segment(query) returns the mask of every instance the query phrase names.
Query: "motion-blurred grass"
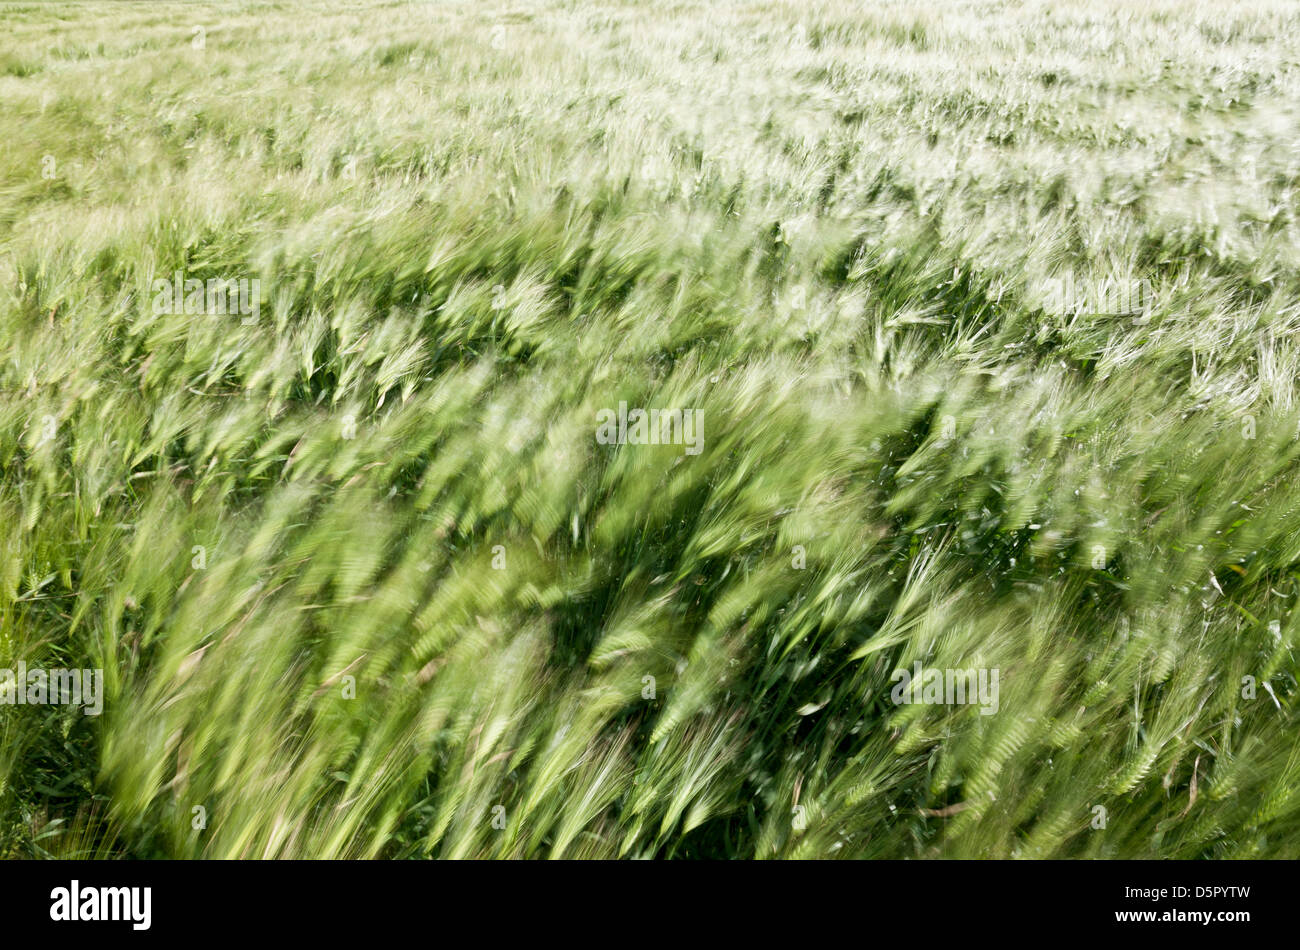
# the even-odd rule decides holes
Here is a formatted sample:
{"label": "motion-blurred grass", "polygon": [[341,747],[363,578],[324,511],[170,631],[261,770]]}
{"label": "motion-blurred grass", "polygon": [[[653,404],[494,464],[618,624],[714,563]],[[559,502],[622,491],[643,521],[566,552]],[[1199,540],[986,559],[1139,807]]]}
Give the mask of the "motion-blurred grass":
{"label": "motion-blurred grass", "polygon": [[[763,2],[285,3],[4,3],[0,15],[0,666],[103,667],[108,690],[101,718],[58,706],[0,706],[0,855],[158,857],[1300,857],[1300,752],[1295,725],[1300,538],[1297,184],[1300,180],[1300,10],[1290,3]],[[1000,709],[891,704],[891,672],[914,664],[1001,670]],[[1123,273],[1159,288],[1147,320],[1045,312],[1041,283],[1068,271],[1082,282]],[[153,313],[151,282],[180,270],[188,277],[261,280],[261,319]],[[619,404],[699,409],[704,448],[596,444],[596,412]]]}

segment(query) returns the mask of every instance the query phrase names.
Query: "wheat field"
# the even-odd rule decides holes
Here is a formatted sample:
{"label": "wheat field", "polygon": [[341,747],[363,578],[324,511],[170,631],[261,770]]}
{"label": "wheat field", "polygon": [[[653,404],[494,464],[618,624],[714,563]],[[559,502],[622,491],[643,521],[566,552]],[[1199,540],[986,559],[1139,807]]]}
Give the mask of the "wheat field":
{"label": "wheat field", "polygon": [[[1290,2],[852,2],[848,0],[94,3],[0,2],[0,668],[102,670],[102,712],[52,702],[0,703],[0,857],[227,858],[1300,858],[1300,747],[1296,727],[1300,573],[1300,234],[1300,9]],[[993,671],[992,697],[897,702],[897,671]]]}

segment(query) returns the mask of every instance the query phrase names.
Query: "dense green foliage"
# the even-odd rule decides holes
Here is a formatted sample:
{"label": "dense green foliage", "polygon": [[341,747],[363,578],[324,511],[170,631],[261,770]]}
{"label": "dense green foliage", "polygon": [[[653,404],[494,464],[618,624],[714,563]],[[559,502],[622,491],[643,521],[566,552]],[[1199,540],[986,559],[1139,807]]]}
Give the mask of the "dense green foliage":
{"label": "dense green foliage", "polygon": [[[1300,10],[1292,3],[697,2],[4,3],[0,17],[0,666],[103,667],[103,715],[57,705],[0,705],[0,856],[1300,857],[1300,749],[1295,731],[1300,578],[1300,280],[1295,199],[1300,178]],[[891,673],[915,664],[1001,670],[999,707],[893,704]],[[597,443],[596,415],[620,404],[699,411],[703,447]],[[188,278],[261,281],[257,319],[158,311],[153,283],[180,271]],[[1045,304],[1043,286],[1061,276],[1147,280],[1155,295],[1143,316],[1064,312]]]}

